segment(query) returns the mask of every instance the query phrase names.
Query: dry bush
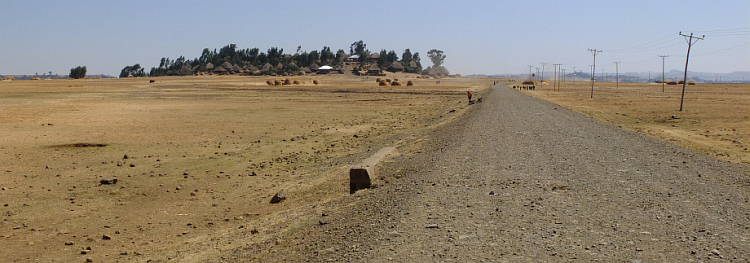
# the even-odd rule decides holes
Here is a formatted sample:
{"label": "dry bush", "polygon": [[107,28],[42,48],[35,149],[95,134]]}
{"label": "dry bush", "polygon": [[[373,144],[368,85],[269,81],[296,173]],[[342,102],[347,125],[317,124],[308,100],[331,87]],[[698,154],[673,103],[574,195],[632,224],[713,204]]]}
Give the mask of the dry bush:
{"label": "dry bush", "polygon": [[317,80],[313,80],[313,84],[317,85],[320,84],[320,81],[316,79]]}
{"label": "dry bush", "polygon": [[407,86],[413,86],[414,84],[410,79],[407,83]]}
{"label": "dry bush", "polygon": [[151,79],[150,81],[149,79],[149,83],[155,83],[155,80]]}
{"label": "dry bush", "polygon": [[679,84],[675,81],[667,81],[666,84],[669,85],[676,85]]}
{"label": "dry bush", "polygon": [[291,85],[292,83],[291,79],[287,78],[286,80],[285,78],[283,85]]}
{"label": "dry bush", "polygon": [[386,79],[386,82],[390,83],[393,81],[390,79]]}
{"label": "dry bush", "polygon": [[398,81],[392,81],[391,84],[391,86],[401,86],[402,84]]}
{"label": "dry bush", "polygon": [[382,79],[381,78],[377,78],[376,81],[378,83],[380,83]]}
{"label": "dry bush", "polygon": [[295,85],[299,85],[302,83],[298,80],[294,80],[293,83]]}
{"label": "dry bush", "polygon": [[274,84],[272,80],[267,80],[266,82],[269,86],[273,86]]}
{"label": "dry bush", "polygon": [[522,84],[525,85],[532,85],[536,84],[532,81],[530,81],[526,80],[528,81],[523,81]]}
{"label": "dry bush", "polygon": [[382,80],[379,82],[379,86],[386,86],[389,84],[384,80]]}
{"label": "dry bush", "polygon": [[40,78],[38,78],[34,77],[36,78],[32,78],[29,80],[40,80]]}
{"label": "dry bush", "polygon": [[282,84],[283,83],[279,80],[274,80],[274,85],[276,85],[277,86]]}
{"label": "dry bush", "polygon": [[686,84],[691,85],[695,85],[698,84],[694,81],[690,81]]}

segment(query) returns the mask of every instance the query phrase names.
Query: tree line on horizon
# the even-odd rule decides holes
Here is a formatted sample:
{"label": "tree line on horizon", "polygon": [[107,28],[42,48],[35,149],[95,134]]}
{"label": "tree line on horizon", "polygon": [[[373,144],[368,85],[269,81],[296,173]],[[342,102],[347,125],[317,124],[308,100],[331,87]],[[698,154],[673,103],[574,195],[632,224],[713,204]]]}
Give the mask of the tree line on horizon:
{"label": "tree line on horizon", "polygon": [[[320,66],[325,65],[331,66],[343,72],[342,67],[347,58],[356,55],[361,68],[365,62],[371,61],[372,53],[367,48],[365,43],[361,40],[351,44],[348,54],[342,48],[333,53],[330,47],[324,46],[322,50],[303,51],[299,45],[295,54],[284,54],[283,48],[271,47],[265,53],[256,48],[238,49],[236,44],[230,44],[223,47],[218,50],[214,49],[204,48],[200,56],[191,60],[181,56],[174,60],[167,57],[162,57],[158,67],[152,67],[148,72],[139,64],[124,67],[118,77],[173,76],[190,75],[211,70],[210,65],[217,66],[230,64],[242,68],[251,68],[255,69],[249,74],[258,75],[293,74],[298,73],[304,68],[315,64]],[[384,69],[395,62],[400,63],[406,72],[415,73],[422,73],[421,59],[418,52],[412,54],[410,49],[405,49],[400,59],[395,51],[387,51],[383,49],[378,53],[379,57],[376,62],[379,68]],[[361,70],[360,67],[353,70]]]}

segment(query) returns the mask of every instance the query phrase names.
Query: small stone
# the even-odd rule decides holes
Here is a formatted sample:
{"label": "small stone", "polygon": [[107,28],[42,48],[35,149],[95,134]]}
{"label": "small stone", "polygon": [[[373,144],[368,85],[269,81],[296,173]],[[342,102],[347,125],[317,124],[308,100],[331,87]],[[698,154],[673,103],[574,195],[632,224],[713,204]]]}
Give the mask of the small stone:
{"label": "small stone", "polygon": [[325,225],[329,224],[329,223],[325,221],[319,220],[319,225]]}
{"label": "small stone", "polygon": [[493,195],[496,193],[494,191],[490,191],[489,195]]}
{"label": "small stone", "polygon": [[130,163],[132,164],[128,165],[131,167],[135,167],[135,164]]}
{"label": "small stone", "polygon": [[275,194],[270,201],[271,204],[279,203],[284,200],[286,199],[286,195],[284,190],[281,190]]}
{"label": "small stone", "polygon": [[129,157],[126,153],[123,157],[123,159],[129,159]]}
{"label": "small stone", "polygon": [[111,240],[111,236],[107,235],[103,235],[102,238],[104,240]]}
{"label": "small stone", "polygon": [[438,228],[440,227],[436,224],[430,224],[425,227],[427,228]]}
{"label": "small stone", "polygon": [[91,258],[87,258],[86,261],[87,262],[93,262],[95,261]]}
{"label": "small stone", "polygon": [[70,245],[74,245],[74,242],[72,241],[69,241],[65,242],[65,245],[69,246]]}

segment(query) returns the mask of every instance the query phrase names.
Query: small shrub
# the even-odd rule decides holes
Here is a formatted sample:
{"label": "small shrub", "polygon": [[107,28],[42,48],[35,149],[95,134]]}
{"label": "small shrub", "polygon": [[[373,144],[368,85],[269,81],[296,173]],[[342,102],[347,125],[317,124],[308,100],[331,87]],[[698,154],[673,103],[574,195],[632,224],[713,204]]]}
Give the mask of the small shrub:
{"label": "small shrub", "polygon": [[320,81],[316,79],[317,80],[313,80],[313,84],[317,85],[320,84]]}
{"label": "small shrub", "polygon": [[412,81],[410,79],[407,83],[407,86],[413,86],[414,85]]}
{"label": "small shrub", "polygon": [[382,80],[379,82],[379,86],[386,86],[389,84],[384,80]]}

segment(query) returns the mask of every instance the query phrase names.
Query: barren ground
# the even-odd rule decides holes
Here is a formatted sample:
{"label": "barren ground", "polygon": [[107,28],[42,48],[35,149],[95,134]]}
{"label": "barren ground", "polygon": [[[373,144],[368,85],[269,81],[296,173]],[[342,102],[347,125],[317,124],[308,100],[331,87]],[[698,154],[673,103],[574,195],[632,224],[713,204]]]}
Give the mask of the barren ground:
{"label": "barren ground", "polygon": [[[417,135],[423,130],[440,125],[463,113],[467,107],[465,90],[482,91],[492,80],[444,79],[439,83],[402,74],[388,77],[415,81],[414,87],[379,87],[373,78],[355,78],[338,75],[289,78],[302,81],[302,85],[268,86],[265,78],[228,76],[159,78],[152,84],[148,78],[92,80],[0,81],[0,167],[0,213],[0,262],[84,262],[89,259],[95,262],[199,262],[214,258],[238,247],[263,241],[269,236],[286,230],[304,214],[303,209],[348,195],[347,168],[380,147],[412,144],[419,141]],[[280,204],[269,204],[270,197],[284,189],[288,198]],[[117,184],[103,185],[99,180],[117,178]],[[320,80],[323,84],[313,85],[312,79]]]}
{"label": "barren ground", "polygon": [[684,100],[683,111],[679,111],[682,85],[665,85],[662,91],[662,84],[644,83],[619,83],[619,89],[617,83],[596,83],[592,100],[590,82],[573,82],[567,81],[561,85],[558,92],[553,91],[553,84],[540,86],[534,91],[524,91],[526,94],[545,99],[615,126],[642,133],[707,153],[721,159],[741,163],[750,164],[750,152],[747,147],[750,142],[750,84],[707,84],[687,85]]}

